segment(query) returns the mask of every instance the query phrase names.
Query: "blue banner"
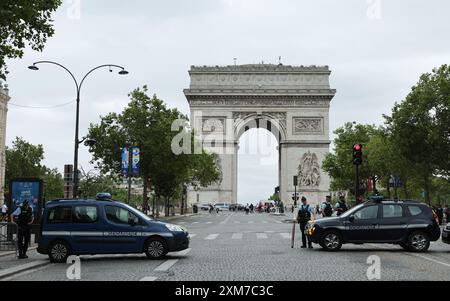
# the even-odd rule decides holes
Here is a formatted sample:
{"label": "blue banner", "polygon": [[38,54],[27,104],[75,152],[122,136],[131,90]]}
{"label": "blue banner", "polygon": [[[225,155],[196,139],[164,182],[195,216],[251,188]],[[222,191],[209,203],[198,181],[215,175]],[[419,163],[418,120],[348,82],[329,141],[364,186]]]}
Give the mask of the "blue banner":
{"label": "blue banner", "polygon": [[127,148],[123,148],[122,151],[121,168],[121,172],[122,176],[128,176],[129,170],[129,157],[130,159],[129,149]]}
{"label": "blue banner", "polygon": [[29,203],[30,207],[32,207],[36,219],[38,217],[40,206],[40,198],[42,195],[41,187],[42,189],[41,180],[13,180],[11,183],[11,188],[12,212],[19,208],[26,199]]}
{"label": "blue banner", "polygon": [[138,177],[140,174],[140,148],[138,147],[133,147],[132,150],[132,174],[134,177]]}

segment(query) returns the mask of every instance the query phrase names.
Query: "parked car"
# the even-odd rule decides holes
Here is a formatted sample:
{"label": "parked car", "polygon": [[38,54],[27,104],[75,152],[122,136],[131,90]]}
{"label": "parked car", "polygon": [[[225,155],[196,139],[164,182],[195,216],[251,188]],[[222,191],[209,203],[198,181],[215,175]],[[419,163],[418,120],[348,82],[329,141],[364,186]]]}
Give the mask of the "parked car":
{"label": "parked car", "polygon": [[414,252],[424,252],[428,250],[430,246],[430,241],[437,241],[441,235],[441,231],[436,216],[428,205],[412,201],[374,200],[357,206],[338,217],[326,218],[315,221],[308,226],[307,233],[311,240],[315,243],[320,245],[324,249],[330,251],[336,251],[340,249],[343,244],[350,243],[360,244],[367,243],[385,243],[398,244],[406,250]]}
{"label": "parked car", "polygon": [[228,209],[231,211],[237,211],[238,209],[238,204],[230,204]]}
{"label": "parked car", "polygon": [[209,211],[210,209],[210,204],[201,204],[200,209],[203,211]]}
{"label": "parked car", "polygon": [[158,259],[163,257],[169,252],[175,252],[189,248],[189,234],[185,229],[179,226],[153,220],[137,210],[125,204],[115,201],[102,199],[100,200],[59,200],[48,203],[41,217],[41,233],[37,251],[42,254],[47,254],[52,262],[65,263],[70,255],[118,254],[139,253],[145,253],[149,259]]}
{"label": "parked car", "polygon": [[214,205],[214,208],[219,210],[220,211],[225,211],[229,210],[229,205],[224,203],[218,203]]}
{"label": "parked car", "polygon": [[444,227],[444,229],[442,235],[442,241],[445,243],[450,244],[450,223],[448,224]]}

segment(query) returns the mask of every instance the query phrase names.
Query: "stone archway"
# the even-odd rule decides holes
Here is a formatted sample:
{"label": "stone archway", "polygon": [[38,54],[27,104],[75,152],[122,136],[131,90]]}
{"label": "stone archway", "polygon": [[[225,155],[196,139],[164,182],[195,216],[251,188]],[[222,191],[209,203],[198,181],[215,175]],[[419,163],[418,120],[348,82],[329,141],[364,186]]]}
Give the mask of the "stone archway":
{"label": "stone archway", "polygon": [[221,67],[192,67],[190,71],[191,81],[190,88],[184,91],[191,109],[191,121],[195,130],[201,137],[204,147],[219,154],[223,179],[221,183],[198,191],[188,191],[188,203],[212,203],[216,202],[235,203],[237,199],[237,154],[239,137],[249,128],[264,128],[273,133],[278,140],[280,159],[279,182],[281,200],[286,204],[291,204],[294,191],[293,176],[298,175],[300,184],[298,191],[313,203],[320,203],[329,192],[329,178],[321,169],[321,163],[329,149],[329,108],[336,91],[330,88],[329,81],[330,72],[329,67],[268,65],[261,64]]}

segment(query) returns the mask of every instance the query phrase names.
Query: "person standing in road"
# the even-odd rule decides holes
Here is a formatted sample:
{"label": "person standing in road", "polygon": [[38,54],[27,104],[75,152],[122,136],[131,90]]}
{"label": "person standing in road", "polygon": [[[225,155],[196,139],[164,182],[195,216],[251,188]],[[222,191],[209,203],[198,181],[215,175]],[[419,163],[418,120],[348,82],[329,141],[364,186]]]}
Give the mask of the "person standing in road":
{"label": "person standing in road", "polygon": [[326,201],[322,203],[321,211],[324,218],[327,217],[331,217],[333,214],[333,207],[331,201],[331,196],[327,195],[329,196],[326,196]]}
{"label": "person standing in road", "polygon": [[18,226],[18,239],[19,259],[25,259],[29,257],[26,254],[30,242],[31,236],[31,226],[34,220],[33,209],[29,204],[28,200],[24,200],[21,206],[16,209],[13,214],[13,220]]}
{"label": "person standing in road", "polygon": [[298,224],[299,222],[301,232],[302,234],[302,247],[303,249],[307,247],[307,243],[308,241],[308,246],[311,250],[313,248],[312,243],[307,237],[306,233],[306,229],[308,222],[312,219],[313,215],[313,208],[308,204],[307,203],[307,199],[303,196],[301,200],[302,204],[299,208],[297,219]]}
{"label": "person standing in road", "polygon": [[3,204],[1,208],[1,220],[2,222],[6,222],[7,221],[8,209],[7,205],[5,204]]}
{"label": "person standing in road", "polygon": [[345,198],[342,194],[339,198],[339,200],[335,207],[335,208],[337,212],[337,216],[339,216],[348,211],[348,207],[345,201]]}
{"label": "person standing in road", "polygon": [[439,225],[442,225],[443,224],[444,212],[443,208],[442,208],[441,204],[439,204],[436,210],[437,211],[438,221],[439,221]]}

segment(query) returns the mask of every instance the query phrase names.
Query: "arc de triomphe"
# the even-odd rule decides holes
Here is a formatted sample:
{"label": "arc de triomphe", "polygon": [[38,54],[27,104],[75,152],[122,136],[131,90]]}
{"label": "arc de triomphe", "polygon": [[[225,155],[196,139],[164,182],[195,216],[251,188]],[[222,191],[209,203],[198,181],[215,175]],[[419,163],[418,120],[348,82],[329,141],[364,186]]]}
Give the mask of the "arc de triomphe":
{"label": "arc de triomphe", "polygon": [[318,203],[323,201],[329,192],[330,179],[320,166],[330,146],[329,127],[329,113],[330,103],[337,91],[330,88],[329,79],[331,72],[327,66],[294,66],[259,64],[218,67],[192,67],[189,73],[191,78],[190,88],[184,91],[191,109],[191,125],[201,137],[204,147],[218,154],[222,172],[222,183],[198,191],[188,190],[188,203],[237,203],[237,166],[239,137],[250,128],[265,128],[274,134],[279,144],[279,183],[281,200],[286,204],[293,204],[294,189],[293,177],[297,175],[299,180],[298,192],[308,198],[311,203]]}

